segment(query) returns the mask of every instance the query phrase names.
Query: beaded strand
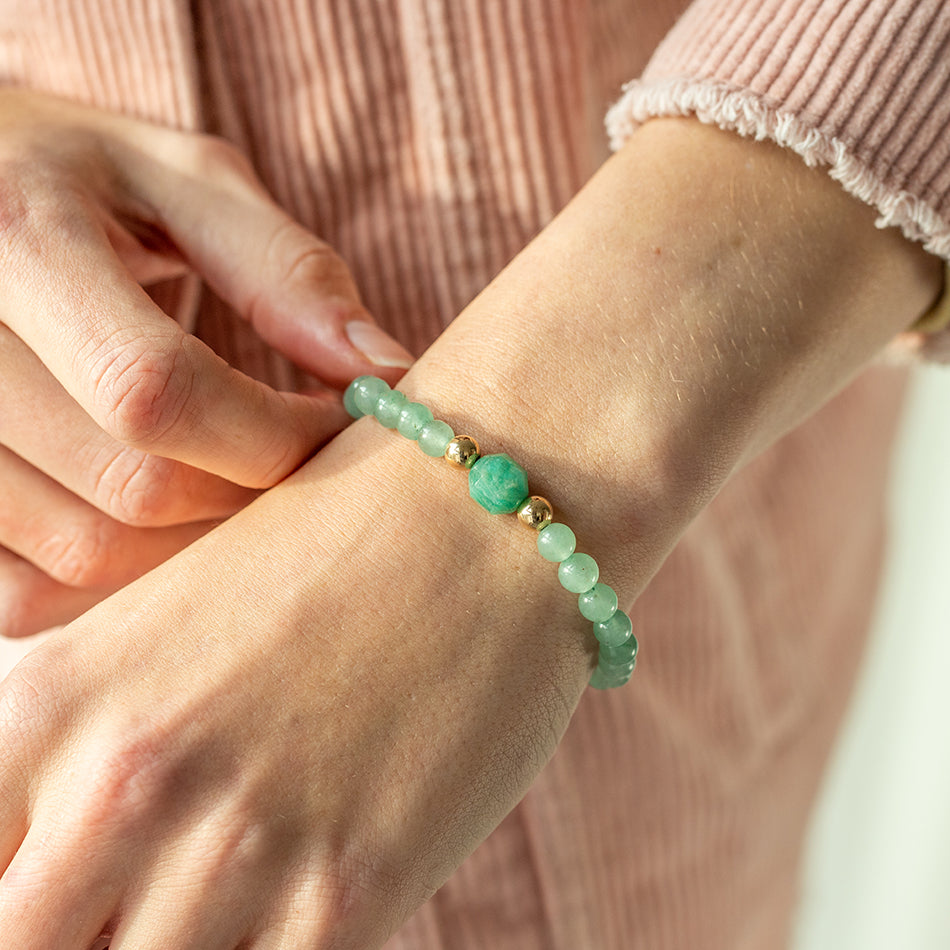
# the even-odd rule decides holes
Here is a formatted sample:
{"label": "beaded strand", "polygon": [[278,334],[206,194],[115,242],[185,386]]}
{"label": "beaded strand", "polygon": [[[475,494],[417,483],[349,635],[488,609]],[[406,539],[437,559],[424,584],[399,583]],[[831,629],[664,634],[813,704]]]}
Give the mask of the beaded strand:
{"label": "beaded strand", "polygon": [[448,423],[434,419],[432,412],[422,404],[412,402],[400,391],[391,389],[385,381],[375,376],[362,376],[355,379],[345,391],[343,399],[346,410],[355,419],[371,414],[383,425],[416,442],[427,456],[443,458],[454,466],[468,471],[470,496],[491,514],[516,513],[521,522],[537,532],[537,547],[543,559],[557,564],[559,582],[567,590],[577,595],[580,613],[591,622],[599,645],[598,662],[588,684],[598,690],[622,686],[630,679],[636,663],[638,645],[629,615],[618,609],[618,597],[612,588],[599,582],[599,566],[590,555],[576,551],[576,536],[566,524],[553,522],[553,507],[546,499],[529,493],[527,476],[523,468],[506,454],[482,455],[475,439],[465,435],[456,435]]}

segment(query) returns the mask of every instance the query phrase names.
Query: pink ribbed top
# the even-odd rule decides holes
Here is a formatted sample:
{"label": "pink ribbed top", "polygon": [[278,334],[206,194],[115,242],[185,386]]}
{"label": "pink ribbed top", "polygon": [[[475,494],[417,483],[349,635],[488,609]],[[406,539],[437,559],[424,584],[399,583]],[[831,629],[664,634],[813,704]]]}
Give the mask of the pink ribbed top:
{"label": "pink ribbed top", "polygon": [[[601,117],[626,81],[646,70],[612,110],[610,127],[616,143],[648,116],[691,113],[746,134],[769,137],[830,168],[846,187],[936,252],[950,257],[950,8],[937,0],[698,0],[671,31],[684,5],[672,0],[399,0],[0,0],[0,78],[182,127],[219,132],[242,147],[281,203],[342,251],[375,315],[411,348],[422,349],[576,190],[607,152]],[[633,610],[644,652],[633,686],[615,694],[586,696],[560,750],[520,807],[390,944],[390,950],[771,950],[782,945],[794,903],[803,828],[857,663],[876,582],[882,539],[881,499],[902,379],[877,369],[746,469],[699,518]],[[171,285],[158,294],[163,303],[237,365],[283,386],[296,375],[207,292],[196,308]]]}

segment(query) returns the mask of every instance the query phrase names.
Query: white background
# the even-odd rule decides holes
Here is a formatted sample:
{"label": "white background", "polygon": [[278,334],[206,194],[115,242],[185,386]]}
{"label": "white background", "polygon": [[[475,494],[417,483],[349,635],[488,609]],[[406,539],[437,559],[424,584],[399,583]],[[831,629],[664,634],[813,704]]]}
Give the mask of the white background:
{"label": "white background", "polygon": [[798,931],[792,950],[950,950],[950,368],[920,369],[913,383],[895,463],[891,497],[891,551],[876,624],[859,685],[813,822]]}

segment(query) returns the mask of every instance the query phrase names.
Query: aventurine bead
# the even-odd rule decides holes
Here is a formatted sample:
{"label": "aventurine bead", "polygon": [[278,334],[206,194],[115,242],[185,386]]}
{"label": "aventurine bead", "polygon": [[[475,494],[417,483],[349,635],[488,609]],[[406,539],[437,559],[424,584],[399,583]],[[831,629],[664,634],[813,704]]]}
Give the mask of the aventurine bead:
{"label": "aventurine bead", "polygon": [[447,445],[455,437],[452,429],[445,421],[435,420],[422,427],[418,439],[419,446],[425,454],[434,457],[443,457]]}
{"label": "aventurine bead", "polygon": [[383,380],[374,376],[363,376],[358,379],[353,391],[353,400],[357,408],[364,414],[374,414],[379,397],[390,390],[389,385]]}
{"label": "aventurine bead", "polygon": [[537,547],[542,557],[551,562],[562,562],[574,553],[576,545],[576,538],[573,531],[566,525],[559,523],[554,523],[540,529],[537,539]]}
{"label": "aventurine bead", "polygon": [[506,454],[495,454],[480,457],[469,471],[469,495],[484,508],[492,514],[510,513],[515,511],[528,494],[527,476],[523,468]]}
{"label": "aventurine bead", "polygon": [[632,634],[632,620],[623,612],[618,610],[605,622],[594,622],[594,635],[600,643],[608,647],[617,647],[629,640]]}
{"label": "aventurine bead", "polygon": [[602,690],[613,688],[614,684],[611,678],[598,666],[593,671],[589,680],[589,686],[595,689]]}
{"label": "aventurine bead", "polygon": [[385,427],[392,429],[396,428],[402,411],[407,406],[409,401],[405,394],[398,390],[391,390],[387,393],[383,393],[379,398],[374,414],[377,420]]}
{"label": "aventurine bead", "polygon": [[366,414],[357,405],[355,399],[356,391],[362,382],[373,377],[365,376],[361,376],[354,379],[347,387],[343,395],[343,401],[344,407],[348,414],[356,420]]}
{"label": "aventurine bead", "polygon": [[579,595],[578,604],[580,612],[585,618],[597,624],[607,622],[615,615],[618,605],[618,597],[612,588],[602,583],[595,583],[591,589]]}
{"label": "aventurine bead", "polygon": [[589,685],[593,688],[602,690],[622,687],[628,682],[632,675],[632,669],[628,671],[622,671],[606,670],[599,666],[593,672],[589,681]]}
{"label": "aventurine bead", "polygon": [[596,562],[591,556],[581,553],[574,553],[560,563],[558,570],[558,577],[561,584],[568,591],[579,594],[591,590],[597,582],[599,574],[599,568]]}
{"label": "aventurine bead", "polygon": [[410,402],[402,409],[397,425],[397,431],[405,437],[413,440],[417,440],[423,427],[433,421],[433,414],[429,408],[420,403]]}

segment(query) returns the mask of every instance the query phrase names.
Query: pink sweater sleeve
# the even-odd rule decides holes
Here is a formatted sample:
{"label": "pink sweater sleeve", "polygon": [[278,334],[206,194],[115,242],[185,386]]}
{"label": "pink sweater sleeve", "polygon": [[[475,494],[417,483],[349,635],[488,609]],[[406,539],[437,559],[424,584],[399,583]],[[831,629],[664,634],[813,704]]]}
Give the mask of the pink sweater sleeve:
{"label": "pink sweater sleeve", "polygon": [[[636,126],[651,117],[688,115],[756,139],[769,139],[798,153],[810,165],[825,166],[849,193],[878,209],[880,226],[899,226],[908,238],[921,242],[928,250],[950,262],[950,4],[944,0],[695,0],[658,48],[640,80],[629,83],[606,119],[613,147],[619,147]],[[927,334],[908,331],[895,345],[932,359],[950,360],[950,330]]]}

